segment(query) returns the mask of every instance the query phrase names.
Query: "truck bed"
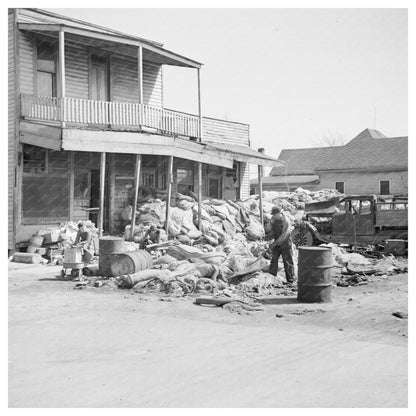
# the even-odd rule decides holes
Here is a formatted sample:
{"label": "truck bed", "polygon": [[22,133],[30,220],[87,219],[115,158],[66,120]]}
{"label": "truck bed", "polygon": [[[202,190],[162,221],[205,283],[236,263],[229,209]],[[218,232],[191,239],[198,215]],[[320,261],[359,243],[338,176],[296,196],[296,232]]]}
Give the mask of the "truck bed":
{"label": "truck bed", "polygon": [[408,209],[393,209],[391,210],[376,210],[375,223],[376,228],[385,227],[408,227]]}

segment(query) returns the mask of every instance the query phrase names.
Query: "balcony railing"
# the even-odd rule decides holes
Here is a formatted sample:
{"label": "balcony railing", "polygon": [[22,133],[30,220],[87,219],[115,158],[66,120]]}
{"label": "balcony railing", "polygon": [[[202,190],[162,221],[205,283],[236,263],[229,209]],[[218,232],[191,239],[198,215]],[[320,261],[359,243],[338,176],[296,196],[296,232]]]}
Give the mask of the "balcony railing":
{"label": "balcony railing", "polygon": [[79,124],[128,127],[138,128],[147,127],[163,133],[192,137],[199,137],[200,119],[195,116],[148,105],[136,103],[116,102],[98,101],[67,97],[43,97],[26,94],[21,94],[21,115],[27,119],[31,119]]}

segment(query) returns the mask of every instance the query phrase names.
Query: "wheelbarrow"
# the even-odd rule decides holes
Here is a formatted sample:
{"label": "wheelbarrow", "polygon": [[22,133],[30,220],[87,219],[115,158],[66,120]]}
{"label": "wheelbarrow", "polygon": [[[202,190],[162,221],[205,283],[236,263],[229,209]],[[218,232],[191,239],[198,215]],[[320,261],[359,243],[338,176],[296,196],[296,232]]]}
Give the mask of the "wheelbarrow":
{"label": "wheelbarrow", "polygon": [[70,275],[73,278],[79,278],[82,282],[83,278],[82,270],[84,266],[83,255],[83,251],[82,247],[76,246],[74,247],[66,248],[64,251],[64,257],[63,268],[61,271],[61,277],[64,278],[67,276],[67,270],[71,268]]}

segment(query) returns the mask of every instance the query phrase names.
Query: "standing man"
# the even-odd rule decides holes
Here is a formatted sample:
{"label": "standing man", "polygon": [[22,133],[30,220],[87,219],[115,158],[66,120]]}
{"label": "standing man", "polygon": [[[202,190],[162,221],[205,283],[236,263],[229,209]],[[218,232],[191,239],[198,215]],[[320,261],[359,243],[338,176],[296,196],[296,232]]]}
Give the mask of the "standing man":
{"label": "standing man", "polygon": [[294,269],[294,265],[292,253],[291,224],[289,219],[283,212],[280,206],[275,206],[272,208],[271,227],[272,227],[271,234],[275,241],[270,245],[270,249],[272,249],[272,258],[270,266],[270,274],[276,276],[278,271],[278,262],[280,255],[282,255],[287,283],[294,283],[295,278]]}
{"label": "standing man", "polygon": [[92,240],[92,233],[88,229],[82,221],[78,225],[78,232],[75,241],[75,245],[81,247],[83,250],[83,260],[85,263],[89,263],[93,256],[93,250],[91,250]]}

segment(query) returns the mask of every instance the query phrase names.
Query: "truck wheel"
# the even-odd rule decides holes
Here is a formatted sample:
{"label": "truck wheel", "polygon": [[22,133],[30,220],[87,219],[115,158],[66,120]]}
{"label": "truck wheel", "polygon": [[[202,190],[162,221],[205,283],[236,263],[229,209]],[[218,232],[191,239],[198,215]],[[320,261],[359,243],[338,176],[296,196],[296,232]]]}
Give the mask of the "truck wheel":
{"label": "truck wheel", "polygon": [[299,229],[297,228],[292,231],[292,240],[296,247],[303,246],[312,246],[313,244],[313,237],[310,231],[306,229]]}

